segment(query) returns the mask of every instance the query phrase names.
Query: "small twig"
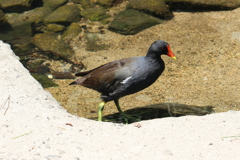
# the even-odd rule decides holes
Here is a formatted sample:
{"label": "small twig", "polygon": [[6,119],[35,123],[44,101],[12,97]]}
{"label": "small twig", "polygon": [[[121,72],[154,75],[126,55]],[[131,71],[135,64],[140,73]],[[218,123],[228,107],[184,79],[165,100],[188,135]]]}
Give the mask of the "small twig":
{"label": "small twig", "polygon": [[175,110],[175,114],[173,111],[174,115],[171,113],[171,108],[170,104],[167,105],[168,109],[168,112],[171,117],[176,117],[176,112],[177,112],[175,107],[173,105],[174,108],[173,109]]}
{"label": "small twig", "polygon": [[171,112],[171,108],[169,104],[167,105],[168,109],[168,113],[172,118],[173,116]]}
{"label": "small twig", "polygon": [[5,116],[8,109],[9,109],[10,103],[10,94],[7,99],[2,103],[1,108],[2,106],[3,108],[8,101],[8,106],[5,111],[4,114]]}
{"label": "small twig", "polygon": [[34,50],[34,52],[22,53],[16,55],[20,56],[24,56],[29,55],[37,52],[35,52]]}
{"label": "small twig", "polygon": [[3,107],[6,103],[9,97],[1,104],[1,107]]}
{"label": "small twig", "polygon": [[8,101],[8,107],[6,109],[4,113],[4,117],[5,116],[8,109],[9,109],[10,103],[10,96],[9,94]]}
{"label": "small twig", "polygon": [[232,136],[220,137],[223,138],[229,138],[240,137],[240,135],[238,136]]}
{"label": "small twig", "polygon": [[[51,52],[53,54],[58,56],[62,58],[69,63],[77,65],[83,68],[84,68],[84,66],[82,62],[78,62],[78,60],[76,63],[66,57],[61,55],[62,54],[56,53],[58,52],[48,51]],[[74,59],[76,59],[75,56]]]}
{"label": "small twig", "polygon": [[231,143],[233,141],[240,140],[240,138],[235,139],[231,140]]}
{"label": "small twig", "polygon": [[24,134],[16,137],[11,138],[14,139],[15,139],[29,134],[33,132],[34,131],[30,131],[30,132]]}
{"label": "small twig", "polygon": [[8,41],[18,40],[22,38],[15,38],[13,39],[3,40],[3,42],[7,43],[11,43]]}

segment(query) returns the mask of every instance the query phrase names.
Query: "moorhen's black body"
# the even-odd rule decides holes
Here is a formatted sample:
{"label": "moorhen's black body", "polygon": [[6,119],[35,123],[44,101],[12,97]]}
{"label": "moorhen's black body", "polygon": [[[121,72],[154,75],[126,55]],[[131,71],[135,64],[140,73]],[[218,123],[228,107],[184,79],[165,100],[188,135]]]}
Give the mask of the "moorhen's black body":
{"label": "moorhen's black body", "polygon": [[101,99],[104,101],[99,105],[98,120],[102,122],[102,111],[106,102],[114,100],[114,101],[119,112],[123,115],[126,122],[127,122],[127,119],[131,119],[131,117],[125,114],[121,109],[118,102],[119,98],[131,94],[135,93],[142,90],[146,88],[155,82],[164,70],[165,67],[164,62],[161,58],[161,55],[167,55],[175,59],[176,59],[175,55],[171,51],[169,44],[161,40],[157,40],[150,47],[148,51],[146,56],[139,57],[135,57],[127,58],[111,62],[98,67],[89,71],[81,72],[74,75],[79,76],[83,76],[82,78],[78,79],[69,85],[77,84],[85,87],[93,89],[101,93]]}

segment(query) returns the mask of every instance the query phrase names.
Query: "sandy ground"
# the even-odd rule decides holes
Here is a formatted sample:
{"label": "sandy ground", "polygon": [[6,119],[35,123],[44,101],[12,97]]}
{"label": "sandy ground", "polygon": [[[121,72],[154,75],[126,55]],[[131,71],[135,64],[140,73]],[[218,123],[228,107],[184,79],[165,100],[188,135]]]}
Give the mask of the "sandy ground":
{"label": "sandy ground", "polygon": [[[63,159],[85,160],[92,159],[112,159],[117,160],[127,159],[131,160],[150,159],[239,159],[240,155],[240,112],[231,110],[239,110],[239,87],[240,25],[239,16],[240,8],[233,11],[201,13],[175,13],[175,19],[149,29],[134,36],[122,36],[111,33],[107,39],[111,45],[108,51],[90,52],[83,52],[83,48],[76,48],[79,52],[79,56],[89,69],[107,62],[124,57],[143,55],[154,40],[162,39],[168,42],[178,58],[176,62],[164,56],[167,68],[162,76],[153,86],[137,94],[121,99],[122,106],[132,107],[143,106],[167,102],[177,104],[204,106],[210,105],[216,107],[220,111],[228,111],[204,116],[191,116],[173,117],[150,120],[127,125],[104,122],[99,122],[78,117],[68,113],[52,96],[49,92],[45,91],[37,81],[33,79],[11,50],[9,45],[0,42],[0,67],[1,81],[0,88],[1,92],[0,101],[0,159],[44,159],[48,160]],[[84,106],[92,107],[94,111],[99,101],[96,92],[80,87],[71,87],[72,93],[65,102],[60,101],[61,104],[67,103],[69,105],[78,103],[80,110],[84,111]],[[105,114],[113,109],[110,103],[105,109]],[[63,87],[60,93],[66,96],[69,96]],[[87,55],[80,57],[80,52]],[[63,83],[68,89],[67,83]]]}

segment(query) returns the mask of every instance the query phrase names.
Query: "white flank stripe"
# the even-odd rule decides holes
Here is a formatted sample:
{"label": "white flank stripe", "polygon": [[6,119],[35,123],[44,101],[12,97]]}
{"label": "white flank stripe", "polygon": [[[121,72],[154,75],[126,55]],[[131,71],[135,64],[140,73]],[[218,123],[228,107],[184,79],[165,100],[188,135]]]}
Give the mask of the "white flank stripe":
{"label": "white flank stripe", "polygon": [[120,83],[125,84],[128,80],[132,78],[133,77],[129,77],[127,78]]}

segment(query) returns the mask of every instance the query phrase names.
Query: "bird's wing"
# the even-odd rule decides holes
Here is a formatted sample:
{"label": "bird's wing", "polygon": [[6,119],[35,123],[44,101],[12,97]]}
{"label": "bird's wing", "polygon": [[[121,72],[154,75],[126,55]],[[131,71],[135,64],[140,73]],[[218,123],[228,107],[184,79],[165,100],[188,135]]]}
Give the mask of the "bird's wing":
{"label": "bird's wing", "polygon": [[[78,73],[77,75],[83,75],[85,76],[81,78],[76,80],[75,82],[80,85],[96,90],[101,93],[107,93],[111,92],[125,79],[130,76],[131,73],[130,73],[128,68],[125,67],[128,62],[129,64],[129,58],[127,59],[123,59],[111,62],[104,65],[98,67],[92,70],[81,73],[83,74]],[[122,72],[127,72],[123,74],[125,75],[118,75]]]}
{"label": "bird's wing", "polygon": [[[80,72],[75,74],[75,76],[84,76],[97,69],[103,67],[104,65],[102,65],[98,67],[88,71]],[[105,64],[106,65],[106,64]]]}

